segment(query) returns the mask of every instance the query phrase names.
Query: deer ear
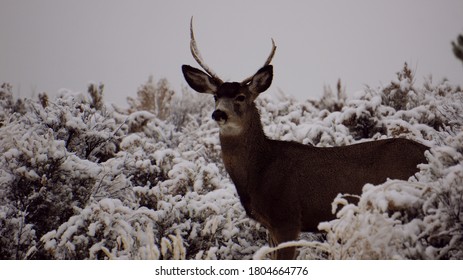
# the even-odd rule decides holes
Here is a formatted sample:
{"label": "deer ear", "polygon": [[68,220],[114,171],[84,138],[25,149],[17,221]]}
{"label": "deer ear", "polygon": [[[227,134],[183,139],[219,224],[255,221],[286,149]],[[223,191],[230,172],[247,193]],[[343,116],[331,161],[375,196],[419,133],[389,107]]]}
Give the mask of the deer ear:
{"label": "deer ear", "polygon": [[202,93],[206,93],[215,94],[219,85],[214,79],[204,72],[188,65],[182,65],[182,71],[185,78],[190,87],[196,91]]}
{"label": "deer ear", "polygon": [[268,65],[263,67],[262,67],[252,78],[250,83],[249,83],[248,87],[251,93],[257,97],[257,95],[263,92],[269,88],[272,82],[273,74],[273,67],[272,65]]}

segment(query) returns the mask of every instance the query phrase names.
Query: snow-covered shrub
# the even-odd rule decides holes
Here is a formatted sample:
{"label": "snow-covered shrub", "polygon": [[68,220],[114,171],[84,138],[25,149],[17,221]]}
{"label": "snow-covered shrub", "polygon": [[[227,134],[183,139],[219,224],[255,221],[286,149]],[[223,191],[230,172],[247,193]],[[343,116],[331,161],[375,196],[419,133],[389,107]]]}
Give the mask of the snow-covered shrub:
{"label": "snow-covered shrub", "polygon": [[13,205],[3,206],[0,206],[0,234],[1,238],[0,243],[0,259],[23,259],[27,257],[31,250],[36,244],[37,239],[33,224],[29,223],[26,223],[26,217],[29,212],[16,209]]}
{"label": "snow-covered shrub", "polygon": [[[102,168],[96,163],[110,156],[117,149],[113,141],[117,128],[114,119],[110,120],[99,111],[90,107],[95,104],[84,95],[64,95],[44,107],[32,101],[26,102],[24,115],[17,115],[12,111],[4,110],[8,117],[0,130],[0,167],[0,206],[4,209],[3,216],[11,218],[9,226],[16,224],[17,235],[30,228],[30,239],[26,243],[32,246],[45,233],[59,226],[86,205],[93,193]],[[16,243],[16,250],[10,250],[2,253],[2,258],[23,258],[29,248],[18,247],[23,243],[17,243],[12,230],[11,237],[2,234],[1,242],[5,249]]]}
{"label": "snow-covered shrub", "polygon": [[209,95],[194,93],[184,87],[180,94],[174,92],[170,87],[166,79],[161,79],[156,83],[151,75],[147,82],[139,88],[136,98],[128,97],[127,99],[129,106],[125,113],[131,113],[139,111],[146,111],[151,113],[159,119],[174,126],[175,131],[182,131],[191,125],[200,126],[203,122],[206,116],[209,120],[213,107],[213,98]]}
{"label": "snow-covered shrub", "polygon": [[48,106],[44,111],[49,114],[43,117],[44,122],[55,131],[57,138],[65,141],[66,148],[81,158],[90,160],[94,162],[103,162],[112,157],[117,151],[121,135],[124,135],[124,127],[122,122],[112,117],[110,112],[105,111],[105,107],[98,111],[94,106],[98,106],[93,99],[77,99],[75,100],[71,97],[58,99],[56,104],[60,107],[64,106],[70,109],[63,111],[54,110]]}
{"label": "snow-covered shrub", "polygon": [[139,111],[148,111],[156,115],[159,119],[164,120],[170,115],[170,108],[172,96],[174,95],[174,91],[170,89],[168,83],[166,79],[160,79],[156,85],[152,76],[150,76],[147,82],[138,89],[137,95],[136,99],[129,97],[127,100],[130,106],[130,112]]}
{"label": "snow-covered shrub", "polygon": [[105,198],[97,202],[92,203],[82,210],[79,214],[74,216],[54,230],[50,231],[42,237],[43,249],[51,258],[60,259],[159,259],[161,252],[156,246],[153,229],[157,220],[155,211],[142,207],[135,210],[125,205],[118,199]]}
{"label": "snow-covered shrub", "polygon": [[322,96],[320,100],[312,101],[310,102],[316,107],[320,110],[326,110],[330,112],[334,112],[339,111],[345,106],[345,102],[347,98],[346,91],[344,87],[342,87],[341,80],[339,79],[336,86],[336,96],[330,86],[324,86],[324,91]]}
{"label": "snow-covered shrub", "polygon": [[[66,153],[63,141],[54,140],[51,132],[46,132],[42,135],[36,131],[22,131],[18,128],[18,132],[22,133],[21,137],[17,135],[12,136],[13,143],[3,143],[5,150],[0,158],[1,165],[2,201],[22,211],[27,212],[26,221],[35,225],[35,229],[38,235],[42,234],[60,224],[74,213],[73,207],[82,207],[90,197],[92,188],[95,182],[95,177],[100,168],[91,162],[81,160],[74,155]],[[2,131],[2,135],[8,135],[7,131]]]}
{"label": "snow-covered shrub", "polygon": [[350,101],[348,106],[344,107],[342,111],[342,124],[348,128],[350,133],[354,138],[356,140],[372,138],[377,134],[384,135],[386,131],[385,127],[381,120],[384,115],[388,113],[388,109],[384,110],[385,109],[382,105],[382,99],[378,96],[373,96],[375,97]]}
{"label": "snow-covered shrub", "polygon": [[[85,209],[58,228],[42,238],[42,247],[50,257],[75,259],[114,258],[144,259],[148,258],[173,259],[233,259],[252,258],[252,253],[265,243],[265,230],[256,230],[256,224],[247,218],[235,193],[233,185],[220,172],[216,165],[205,160],[202,153],[189,150],[178,151],[167,148],[165,144],[152,142],[152,139],[133,134],[121,141],[121,150],[116,157],[102,164],[107,173],[103,179],[105,185],[122,177],[123,186],[129,187],[130,191],[115,193],[101,188],[97,196],[103,200],[93,202]],[[98,234],[93,234],[95,226],[99,229]],[[103,209],[102,204],[111,206]]]}
{"label": "snow-covered shrub", "polygon": [[424,167],[424,175],[422,179],[431,187],[429,194],[429,198],[423,206],[423,210],[425,214],[423,221],[426,226],[421,235],[427,246],[422,258],[437,259],[463,259],[463,154],[463,132],[459,132],[456,136],[449,135],[444,141],[446,145],[433,148],[428,156],[429,164]]}
{"label": "snow-covered shrub", "polygon": [[2,83],[0,87],[0,125],[1,127],[6,120],[11,114],[16,113],[22,114],[25,113],[25,109],[23,100],[21,99],[14,100],[13,93],[13,88],[11,84],[7,83]]}
{"label": "snow-covered shrub", "polygon": [[173,97],[170,109],[170,114],[168,121],[174,125],[177,131],[182,131],[185,129],[191,129],[192,126],[197,127],[210,120],[211,113],[213,110],[213,100],[212,96],[198,93],[193,93],[184,87],[181,94],[175,94]]}
{"label": "snow-covered shrub", "polygon": [[417,95],[416,91],[413,87],[414,81],[414,75],[411,69],[409,68],[407,63],[405,63],[403,69],[397,73],[397,80],[391,82],[391,84],[382,90],[382,96],[383,104],[393,108],[397,111],[402,110],[408,110],[413,108],[419,105],[420,101],[420,96]]}
{"label": "snow-covered shrub", "polygon": [[4,120],[8,117],[8,115],[12,113],[14,105],[12,90],[12,86],[11,85],[7,83],[3,83],[0,88],[0,106],[1,110],[0,113],[0,119],[1,123],[0,124],[3,124]]}
{"label": "snow-covered shrub", "polygon": [[157,209],[164,215],[162,224],[170,234],[180,235],[186,241],[187,253],[186,257],[199,259],[206,258],[211,259],[250,258],[255,250],[265,242],[265,231],[256,229],[256,224],[246,217],[245,213],[235,193],[234,185],[222,175],[215,163],[208,163],[199,153],[183,153],[183,159],[167,155],[167,159],[160,157],[160,161],[171,161],[171,166],[167,179],[156,188],[146,189],[138,189],[137,191],[157,198]]}
{"label": "snow-covered shrub", "polygon": [[[90,83],[88,87],[88,92],[91,98],[91,101],[90,106],[95,109],[98,110],[102,110],[104,105],[103,100],[103,98],[104,84],[100,83],[98,87],[93,83]],[[43,97],[42,99],[39,95],[40,104],[41,103],[43,107],[47,106],[43,106],[44,102]]]}

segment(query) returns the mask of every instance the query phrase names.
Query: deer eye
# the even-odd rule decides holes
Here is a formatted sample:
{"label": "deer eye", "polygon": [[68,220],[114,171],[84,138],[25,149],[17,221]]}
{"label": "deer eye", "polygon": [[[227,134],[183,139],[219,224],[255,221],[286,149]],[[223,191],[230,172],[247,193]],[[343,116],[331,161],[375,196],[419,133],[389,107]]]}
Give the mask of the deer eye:
{"label": "deer eye", "polygon": [[245,95],[240,95],[236,97],[235,100],[239,102],[241,102],[245,101],[245,97],[246,99]]}

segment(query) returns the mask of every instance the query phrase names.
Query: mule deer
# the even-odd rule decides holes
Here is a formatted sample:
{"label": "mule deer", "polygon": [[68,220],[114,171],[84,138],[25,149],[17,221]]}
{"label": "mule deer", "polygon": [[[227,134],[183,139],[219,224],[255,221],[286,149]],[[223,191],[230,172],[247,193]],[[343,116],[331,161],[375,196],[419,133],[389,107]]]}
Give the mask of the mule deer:
{"label": "mule deer", "polygon": [[[418,171],[417,165],[426,161],[424,152],[428,147],[407,139],[388,139],[338,147],[322,148],[291,142],[272,140],[266,137],[254,100],[271,85],[273,74],[271,61],[276,49],[274,42],[269,56],[263,67],[255,74],[241,82],[223,82],[202,60],[196,44],[191,21],[190,26],[191,41],[190,48],[193,56],[205,72],[187,65],[181,67],[187,83],[196,91],[213,95],[215,99],[215,110],[211,116],[218,124],[224,165],[235,186],[241,202],[248,216],[262,224],[269,232],[271,245],[275,245],[296,239],[301,231],[317,231],[318,223],[334,218],[330,205],[338,193],[360,194],[365,183],[378,184],[385,182],[388,178],[406,180]],[[277,259],[294,259],[295,247],[277,250]]]}

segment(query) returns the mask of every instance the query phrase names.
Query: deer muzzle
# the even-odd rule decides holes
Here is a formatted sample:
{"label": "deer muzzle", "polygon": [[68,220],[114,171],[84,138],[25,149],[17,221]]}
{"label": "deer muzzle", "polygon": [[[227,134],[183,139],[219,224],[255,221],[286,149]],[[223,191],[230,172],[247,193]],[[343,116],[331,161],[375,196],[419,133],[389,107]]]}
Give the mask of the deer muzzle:
{"label": "deer muzzle", "polygon": [[212,115],[212,118],[217,122],[226,122],[228,118],[227,114],[223,111],[221,110],[215,110]]}

